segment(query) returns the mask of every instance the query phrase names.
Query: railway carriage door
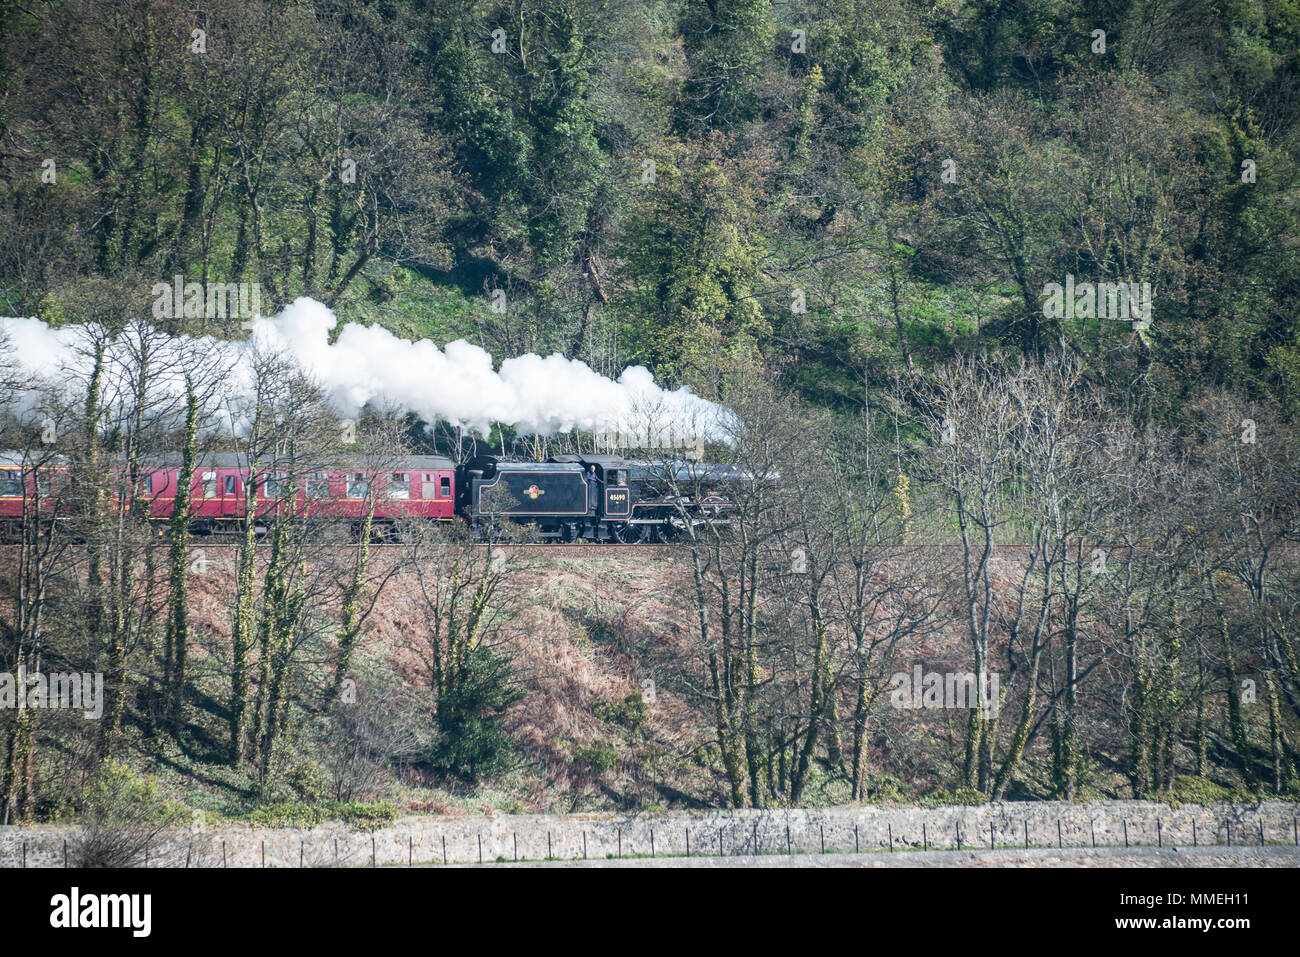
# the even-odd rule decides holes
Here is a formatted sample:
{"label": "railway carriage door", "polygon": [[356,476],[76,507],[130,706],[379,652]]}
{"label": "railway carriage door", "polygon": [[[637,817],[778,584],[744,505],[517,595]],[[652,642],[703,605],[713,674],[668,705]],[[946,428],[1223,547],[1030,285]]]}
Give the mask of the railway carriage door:
{"label": "railway carriage door", "polygon": [[221,500],[221,515],[235,517],[240,514],[239,490],[240,480],[236,474],[229,473],[217,476]]}
{"label": "railway carriage door", "polygon": [[427,501],[433,501],[438,497],[436,475],[432,473],[424,473],[422,484],[422,498]]}
{"label": "railway carriage door", "polygon": [[196,472],[192,496],[194,501],[193,514],[209,518],[219,513],[218,481],[216,472],[212,470],[200,470]]}

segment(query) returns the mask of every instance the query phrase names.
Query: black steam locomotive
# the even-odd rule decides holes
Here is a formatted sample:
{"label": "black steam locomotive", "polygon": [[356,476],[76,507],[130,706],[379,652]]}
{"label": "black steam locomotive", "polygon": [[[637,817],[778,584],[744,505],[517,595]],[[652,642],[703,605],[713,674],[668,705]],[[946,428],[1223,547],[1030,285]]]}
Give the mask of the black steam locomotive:
{"label": "black steam locomotive", "polygon": [[747,478],[733,467],[691,462],[652,463],[626,460],[611,454],[557,455],[542,463],[485,455],[476,456],[458,469],[456,512],[468,517],[472,527],[483,529],[503,521],[531,526],[534,536],[542,541],[643,543],[668,542],[687,534],[692,526],[708,521],[725,521],[727,513],[734,509],[734,484]]}

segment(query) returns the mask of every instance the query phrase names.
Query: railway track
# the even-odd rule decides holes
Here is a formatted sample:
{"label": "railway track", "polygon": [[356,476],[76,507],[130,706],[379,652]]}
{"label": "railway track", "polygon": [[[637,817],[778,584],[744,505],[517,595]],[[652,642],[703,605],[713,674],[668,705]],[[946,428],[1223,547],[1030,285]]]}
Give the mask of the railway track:
{"label": "railway track", "polygon": [[[682,545],[656,544],[540,543],[504,544],[472,543],[451,547],[498,551],[502,553],[560,557],[607,558],[631,557],[644,558],[668,557],[686,552]],[[190,544],[191,549],[198,548],[220,550],[238,549],[240,545],[235,536],[194,537]],[[411,548],[411,543],[395,542],[377,542],[369,545],[371,552],[393,552]],[[355,542],[328,543],[338,547],[355,547]]]}

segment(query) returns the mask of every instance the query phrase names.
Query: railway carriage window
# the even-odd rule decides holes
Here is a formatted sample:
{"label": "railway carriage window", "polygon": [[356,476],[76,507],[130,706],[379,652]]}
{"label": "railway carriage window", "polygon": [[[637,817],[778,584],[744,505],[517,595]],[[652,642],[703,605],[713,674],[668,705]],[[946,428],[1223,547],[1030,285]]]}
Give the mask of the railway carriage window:
{"label": "railway carriage window", "polygon": [[7,470],[0,473],[0,496],[21,496],[23,493],[22,483],[18,471]]}
{"label": "railway carriage window", "polygon": [[203,495],[204,498],[215,498],[217,494],[216,487],[216,476],[214,472],[205,472],[202,477]]}
{"label": "railway carriage window", "polygon": [[393,473],[388,488],[388,497],[391,499],[409,499],[410,493],[409,475],[406,473]]}
{"label": "railway carriage window", "polygon": [[306,497],[312,499],[323,499],[328,497],[328,476],[324,473],[310,473],[306,482]]}
{"label": "railway carriage window", "polygon": [[449,498],[451,494],[451,479],[447,475],[440,478],[439,488],[440,486],[440,495],[443,497]]}
{"label": "railway carriage window", "polygon": [[282,487],[288,477],[288,473],[281,471],[273,474],[268,473],[265,477],[265,495],[269,498],[278,498],[282,492],[288,491]]}
{"label": "railway carriage window", "polygon": [[224,493],[227,495],[236,495],[236,480],[235,476],[231,475],[224,478]]}
{"label": "railway carriage window", "polygon": [[366,477],[363,473],[356,473],[348,476],[347,485],[347,497],[351,499],[363,499],[367,497],[369,490],[369,483]]}
{"label": "railway carriage window", "polygon": [[149,495],[153,494],[153,475],[146,475],[142,480],[141,487],[144,494]]}
{"label": "railway carriage window", "polygon": [[53,475],[47,471],[38,471],[36,477],[36,486],[39,498],[50,498],[53,494]]}

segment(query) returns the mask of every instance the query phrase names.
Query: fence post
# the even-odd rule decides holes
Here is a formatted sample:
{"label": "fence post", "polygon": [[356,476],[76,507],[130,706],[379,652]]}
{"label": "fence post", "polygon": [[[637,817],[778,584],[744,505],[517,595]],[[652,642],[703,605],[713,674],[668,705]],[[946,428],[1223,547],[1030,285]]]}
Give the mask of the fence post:
{"label": "fence post", "polygon": [[67,841],[68,839],[64,838],[63,843],[63,852],[64,864],[65,870],[68,866]]}
{"label": "fence post", "polygon": [[753,825],[753,840],[754,854],[759,855],[758,832],[758,824],[756,820]]}
{"label": "fence post", "polygon": [[372,868],[377,866],[376,861],[376,838],[372,833]]}
{"label": "fence post", "polygon": [[1059,816],[1058,819],[1058,849],[1063,849],[1062,825]]}
{"label": "fence post", "polygon": [[583,859],[586,860],[587,858],[587,842],[585,830],[582,832],[583,844]]}
{"label": "fence post", "polygon": [[786,833],[787,843],[787,854],[789,857],[792,853],[791,840],[790,829],[788,823],[785,829]]}
{"label": "fence post", "polygon": [[887,824],[889,843],[889,849],[892,854],[893,849],[892,822]]}
{"label": "fence post", "polygon": [[961,843],[960,820],[955,825],[955,833],[956,849],[960,851],[961,849]]}
{"label": "fence post", "polygon": [[[515,862],[519,862],[518,861],[517,831],[513,833],[514,858]],[[584,845],[585,843],[585,831],[584,833]]]}
{"label": "fence post", "polygon": [[264,869],[265,865],[265,842],[263,839],[261,842],[261,865]]}
{"label": "fence post", "polygon": [[147,868],[149,860],[149,847],[150,841],[147,836],[144,848],[144,867]]}
{"label": "fence post", "polygon": [[855,846],[855,853],[859,853],[859,837],[858,826],[855,822],[854,828]]}
{"label": "fence post", "polygon": [[995,850],[994,835],[994,824],[991,819],[990,824],[990,850]]}
{"label": "fence post", "polygon": [[1027,850],[1029,847],[1029,840],[1027,819],[1023,822],[1024,830],[1024,845]]}
{"label": "fence post", "polygon": [[[478,853],[479,863],[482,864],[482,854],[481,833],[477,835],[478,847]],[[548,860],[549,858],[549,831],[548,833]]]}
{"label": "fence post", "polygon": [[1293,819],[1293,828],[1294,842],[1296,846],[1300,846],[1300,824],[1295,816]]}
{"label": "fence post", "polygon": [[442,846],[444,861],[445,866],[448,862],[446,846],[446,839],[445,835],[442,835]]}
{"label": "fence post", "polygon": [[650,830],[650,842],[652,854],[652,858],[656,857],[655,850],[654,831],[653,826]]}
{"label": "fence post", "polygon": [[1095,820],[1090,821],[1091,844],[1094,849],[1096,848],[1095,831]]}
{"label": "fence post", "polygon": [[618,839],[617,844],[617,850],[618,858],[621,859],[621,827],[617,829],[617,835]]}
{"label": "fence post", "polygon": [[305,846],[305,841],[300,838],[300,869],[304,866]]}
{"label": "fence post", "polygon": [[413,836],[408,834],[408,867],[413,866]]}
{"label": "fence post", "polygon": [[1197,828],[1195,818],[1193,818],[1192,823],[1192,827],[1193,843],[1194,847],[1197,846]]}
{"label": "fence post", "polygon": [[1259,827],[1260,845],[1261,847],[1265,845],[1264,832],[1263,821],[1262,823],[1262,816],[1259,822]]}
{"label": "fence post", "polygon": [[1227,846],[1230,847],[1232,846],[1231,837],[1231,820],[1225,821],[1226,832]]}
{"label": "fence post", "polygon": [[819,825],[819,829],[821,849],[821,853],[825,854],[824,827],[824,825]]}
{"label": "fence post", "polygon": [[22,843],[22,867],[25,869],[27,865],[27,845],[25,839]]}
{"label": "fence post", "polygon": [[1158,816],[1157,823],[1158,847],[1162,847],[1162,823],[1160,818]]}
{"label": "fence post", "polygon": [[222,865],[224,869],[227,866],[226,849],[226,843],[223,839],[222,844]]}
{"label": "fence post", "polygon": [[686,855],[688,858],[691,856],[689,840],[689,825],[685,829],[685,837]]}
{"label": "fence post", "polygon": [[1125,847],[1127,848],[1129,847],[1129,843],[1127,821],[1128,820],[1124,819],[1123,824]]}
{"label": "fence post", "polygon": [[926,822],[923,822],[923,850],[928,851],[928,830]]}
{"label": "fence post", "polygon": [[[548,829],[547,834],[547,858],[548,862],[552,857],[552,848],[551,833]],[[480,853],[480,859],[481,857],[481,851]]]}

